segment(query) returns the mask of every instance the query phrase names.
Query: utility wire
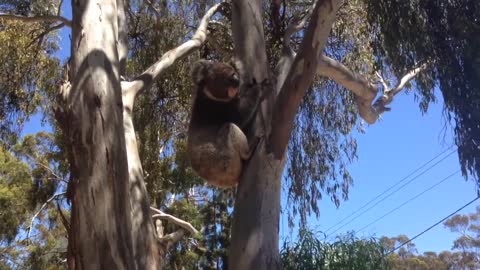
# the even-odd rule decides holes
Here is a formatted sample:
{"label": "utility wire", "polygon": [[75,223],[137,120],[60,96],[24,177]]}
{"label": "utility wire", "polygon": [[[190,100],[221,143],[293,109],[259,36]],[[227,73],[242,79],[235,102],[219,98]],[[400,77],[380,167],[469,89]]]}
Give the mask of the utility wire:
{"label": "utility wire", "polygon": [[[356,213],[363,209],[371,203],[401,183],[406,180],[417,172],[442,155],[451,149],[454,145],[452,145],[419,167],[397,182],[369,201],[356,210],[354,211],[349,215],[333,225],[323,232],[326,233],[332,229],[333,228],[342,223],[346,220],[348,219]],[[449,155],[453,154],[453,150]],[[438,163],[434,164],[435,165]]]}
{"label": "utility wire", "polygon": [[390,251],[386,254],[383,256],[385,257],[399,249],[410,242],[414,240],[425,233],[433,228],[439,224],[443,222],[468,206],[479,199],[480,199],[480,196],[477,197],[460,208],[454,212],[444,218],[426,229],[420,233],[416,235],[412,238]]}
{"label": "utility wire", "polygon": [[[369,211],[382,202],[406,186],[411,183],[424,174],[440,163],[451,155],[456,151],[454,149],[453,151],[420,173],[396,189],[389,193],[380,200],[374,204],[358,214],[354,217],[332,232],[327,236],[327,238],[335,233],[361,216],[365,213]],[[388,188],[383,192],[354,212],[345,219],[341,220],[343,221],[357,213],[359,211],[364,208],[377,199],[389,191],[393,188],[397,186],[405,180],[409,178],[407,177]]]}
{"label": "utility wire", "polygon": [[431,190],[442,183],[449,179],[459,172],[461,171],[459,170],[458,170],[453,173],[426,189],[420,193],[412,197],[397,207],[391,210],[385,214],[368,224],[357,231],[356,232],[358,233],[382,219],[399,209],[410,202],[416,199],[425,193]]}

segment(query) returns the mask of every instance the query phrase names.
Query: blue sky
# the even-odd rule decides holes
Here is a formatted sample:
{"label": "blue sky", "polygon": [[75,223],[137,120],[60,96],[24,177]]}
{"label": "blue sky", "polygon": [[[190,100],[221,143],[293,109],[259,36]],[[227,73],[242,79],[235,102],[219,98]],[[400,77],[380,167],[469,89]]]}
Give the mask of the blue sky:
{"label": "blue sky", "polygon": [[[392,111],[384,114],[382,120],[366,128],[366,134],[357,134],[359,160],[349,166],[354,180],[354,186],[350,189],[349,200],[341,203],[338,209],[327,197],[320,203],[321,215],[318,219],[314,217],[309,218],[309,226],[317,230],[324,231],[348,216],[376,196],[449,147],[454,142],[451,126],[445,127],[442,112],[443,102],[440,97],[438,104],[431,104],[428,114],[422,115],[412,94],[400,93],[391,105]],[[402,234],[412,237],[472,200],[476,195],[476,188],[473,180],[466,181],[458,172],[456,175],[362,231],[358,236],[395,236]],[[358,230],[459,169],[458,156],[456,152],[442,162],[390,197],[336,232],[341,233],[353,230]],[[449,250],[457,235],[449,232],[443,225],[439,225],[421,236],[414,241],[419,252]],[[63,59],[70,55],[69,40],[70,29],[64,28],[60,31],[61,41],[61,49],[57,55]],[[40,117],[36,114],[25,127],[24,133],[29,133],[48,128],[40,126]],[[280,239],[292,236],[287,224],[287,216],[282,216],[280,222]],[[70,3],[63,2],[63,16],[71,19]],[[478,203],[477,201],[459,213],[473,212]],[[331,232],[343,225],[343,223],[329,231]]]}
{"label": "blue sky", "polygon": [[[350,166],[355,185],[350,189],[349,200],[342,203],[338,209],[330,200],[326,199],[321,202],[321,218],[310,217],[309,222],[310,227],[319,231],[324,231],[351,215],[352,212],[361,213],[369,207],[357,212],[356,210],[408,175],[416,169],[439,154],[453,144],[453,136],[451,126],[444,127],[442,112],[443,100],[431,105],[427,114],[422,116],[417,104],[414,100],[413,94],[400,93],[392,104],[392,111],[384,114],[382,120],[368,127],[366,133],[357,135],[359,160]],[[476,187],[472,180],[467,181],[458,173],[452,177],[359,233],[358,236],[395,236],[402,234],[412,237],[421,232],[476,197]],[[394,194],[340,229],[335,233],[344,233],[352,230],[357,231],[436,183],[460,169],[457,151]],[[419,252],[450,250],[456,236],[441,224],[414,240]],[[281,237],[290,237],[286,217],[281,217]],[[464,209],[460,213],[473,212],[478,202]],[[332,232],[344,224],[342,223],[328,231]],[[436,159],[439,160],[448,155],[449,151]],[[345,221],[345,223],[354,218],[356,214]],[[413,176],[402,182],[407,183]]]}

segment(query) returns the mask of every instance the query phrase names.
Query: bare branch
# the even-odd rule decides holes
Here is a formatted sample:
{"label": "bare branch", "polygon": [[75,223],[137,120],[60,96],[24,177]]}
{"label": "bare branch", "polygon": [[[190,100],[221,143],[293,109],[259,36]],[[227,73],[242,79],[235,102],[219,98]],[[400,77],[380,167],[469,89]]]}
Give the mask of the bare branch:
{"label": "bare branch", "polygon": [[159,19],[161,17],[160,12],[155,6],[155,5],[151,0],[147,0],[145,1],[147,4],[152,10],[155,14],[157,19]]}
{"label": "bare branch", "polygon": [[310,8],[305,12],[303,16],[299,16],[294,19],[293,23],[289,25],[285,31],[285,33],[283,39],[283,46],[286,48],[290,47],[290,39],[291,37],[294,33],[303,29],[307,21],[311,16],[313,12],[313,8],[314,7]]}
{"label": "bare branch", "polygon": [[153,207],[149,208],[157,214],[152,215],[152,219],[153,218],[165,219],[181,227],[194,235],[198,233],[198,230],[197,230],[189,223],[183,220],[168,214],[167,214],[160,210]]}
{"label": "bare branch", "polygon": [[275,159],[281,160],[284,154],[289,138],[295,116],[301,101],[306,91],[310,87],[318,68],[326,41],[329,35],[338,10],[343,1],[341,0],[318,0],[315,5],[312,15],[299,51],[292,65],[278,96],[273,113],[272,123],[272,127],[269,140],[269,148],[274,153]]}
{"label": "bare branch", "polygon": [[64,214],[59,203],[58,202],[57,200],[57,209],[60,215],[62,223],[63,224],[67,231],[68,232],[70,232],[70,224]]}
{"label": "bare branch", "polygon": [[401,79],[394,88],[389,91],[389,92],[392,91],[392,95],[394,96],[404,88],[406,84],[407,83],[417,76],[418,74],[426,69],[428,65],[428,63],[425,63],[412,70],[402,77]]}
{"label": "bare branch", "polygon": [[61,14],[61,8],[63,4],[63,1],[65,0],[60,0],[58,7],[57,14],[57,16],[60,16]]}
{"label": "bare branch", "polygon": [[11,14],[8,14],[0,13],[0,19],[13,20],[21,21],[24,22],[28,23],[41,22],[60,22],[69,27],[72,27],[72,22],[66,18],[61,16],[50,15],[40,16],[34,16],[30,17]]}
{"label": "bare branch", "polygon": [[406,84],[416,77],[419,73],[425,70],[428,66],[428,62],[427,62],[408,72],[400,79],[395,87],[390,89],[387,87],[388,90],[384,91],[384,93],[381,97],[376,100],[372,107],[378,114],[380,114],[386,111],[390,111],[390,108],[386,106],[393,101],[394,96],[403,90]]}
{"label": "bare branch", "polygon": [[50,172],[50,174],[54,176],[56,180],[64,181],[63,177],[62,177],[55,173],[55,171],[47,165],[37,160],[36,158],[29,155],[26,155],[26,157],[30,159],[30,160],[34,162],[38,165]]}
{"label": "bare branch", "polygon": [[29,226],[27,230],[27,234],[26,238],[28,241],[30,233],[33,226],[34,221],[44,208],[52,201],[57,197],[61,196],[66,194],[66,192],[63,192],[55,194],[46,201],[41,207],[38,212],[36,212],[34,216],[32,218]]}
{"label": "bare branch", "polygon": [[380,83],[382,84],[383,88],[383,90],[384,92],[389,90],[389,87],[387,83],[381,74],[377,71],[376,74],[377,78],[378,78]]}
{"label": "bare branch", "polygon": [[369,123],[374,123],[378,117],[378,116],[372,107],[372,103],[375,98],[377,93],[377,89],[375,85],[369,82],[362,76],[351,71],[341,63],[324,55],[320,58],[322,59],[318,67],[318,74],[325,76],[344,86],[346,88],[353,92],[356,96],[357,104],[360,116]]}
{"label": "bare branch", "polygon": [[290,46],[290,40],[292,35],[296,32],[300,30],[305,26],[306,22],[311,16],[313,12],[313,7],[307,10],[304,14],[304,17],[300,16],[294,19],[293,23],[289,25],[285,31],[283,39],[282,57],[281,57],[276,68],[277,79],[276,88],[276,95],[279,92],[290,70],[292,64],[295,57],[295,53]]}
{"label": "bare branch", "polygon": [[318,74],[329,78],[335,81],[364,99],[372,101],[376,97],[377,89],[375,85],[369,82],[362,76],[351,71],[345,66],[341,63],[327,56],[323,55],[321,58],[321,61],[318,67]]}
{"label": "bare branch", "polygon": [[377,87],[373,84],[369,82],[362,76],[351,71],[345,66],[339,62],[326,56],[322,56],[322,60],[318,67],[318,74],[325,76],[335,81],[351,91],[356,95],[358,108],[360,116],[371,125],[378,119],[380,114],[391,109],[385,106],[392,102],[394,96],[400,92],[404,88],[406,83],[410,81],[428,66],[424,64],[419,67],[412,70],[402,77],[394,88],[390,88],[380,73],[376,74],[383,86],[384,94],[374,102],[377,92]]}
{"label": "bare branch", "polygon": [[167,251],[176,243],[182,239],[185,234],[185,230],[184,229],[180,229],[163,237],[159,238],[158,237],[158,242],[162,245],[164,246],[165,250],[167,250]]}
{"label": "bare branch", "polygon": [[194,35],[191,39],[179,46],[167,52],[155,63],[151,66],[143,73],[128,84],[121,85],[124,92],[129,92],[127,96],[134,97],[140,92],[150,87],[158,76],[178,60],[187,56],[196,49],[197,49],[205,42],[207,35],[207,28],[209,19],[214,15],[225,2],[220,3],[215,5],[208,10],[202,19]]}

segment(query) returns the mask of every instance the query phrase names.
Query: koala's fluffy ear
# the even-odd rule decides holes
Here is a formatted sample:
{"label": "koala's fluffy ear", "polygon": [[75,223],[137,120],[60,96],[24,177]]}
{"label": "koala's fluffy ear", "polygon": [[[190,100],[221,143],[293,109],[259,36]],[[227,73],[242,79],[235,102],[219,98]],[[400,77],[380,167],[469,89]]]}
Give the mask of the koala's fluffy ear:
{"label": "koala's fluffy ear", "polygon": [[202,82],[208,74],[207,74],[212,64],[210,61],[202,59],[202,60],[197,61],[194,65],[191,72],[191,76],[193,81],[196,85],[203,83]]}

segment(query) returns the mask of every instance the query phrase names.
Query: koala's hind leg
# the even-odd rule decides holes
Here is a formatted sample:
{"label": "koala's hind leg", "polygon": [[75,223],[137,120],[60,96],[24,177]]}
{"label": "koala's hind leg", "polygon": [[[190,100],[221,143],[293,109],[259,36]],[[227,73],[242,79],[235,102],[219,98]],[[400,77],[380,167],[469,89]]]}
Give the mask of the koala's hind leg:
{"label": "koala's hind leg", "polygon": [[[236,151],[241,159],[244,160],[248,159],[250,157],[251,153],[248,141],[246,136],[240,128],[236,125],[232,123],[227,123],[222,126],[219,132],[218,141],[219,145],[226,145],[227,149],[231,149]],[[230,153],[234,155],[236,153]]]}

